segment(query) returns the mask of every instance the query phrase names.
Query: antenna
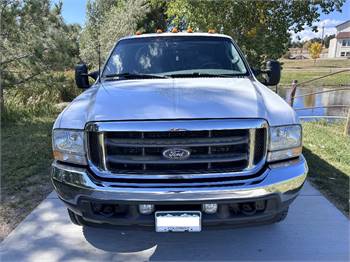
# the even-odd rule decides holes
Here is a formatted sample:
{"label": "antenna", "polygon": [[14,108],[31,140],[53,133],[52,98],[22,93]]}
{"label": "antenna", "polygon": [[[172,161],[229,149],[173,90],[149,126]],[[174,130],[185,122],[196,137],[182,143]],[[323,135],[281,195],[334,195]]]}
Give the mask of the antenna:
{"label": "antenna", "polygon": [[97,82],[101,83],[101,52],[100,35],[101,35],[100,33],[101,29],[100,31],[102,21],[101,17],[101,13],[99,11],[97,14],[97,38],[98,44],[97,42],[98,60],[98,76],[99,81]]}
{"label": "antenna", "polygon": [[101,83],[101,57],[100,42],[100,37],[98,37],[98,69],[99,79],[99,83]]}

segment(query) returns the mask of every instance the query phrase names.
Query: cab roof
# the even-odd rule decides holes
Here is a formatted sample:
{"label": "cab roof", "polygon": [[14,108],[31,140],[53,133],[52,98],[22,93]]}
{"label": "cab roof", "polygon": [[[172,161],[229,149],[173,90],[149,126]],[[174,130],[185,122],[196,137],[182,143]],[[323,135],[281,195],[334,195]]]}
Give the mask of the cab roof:
{"label": "cab roof", "polygon": [[120,39],[120,40],[127,39],[141,38],[154,37],[170,37],[175,36],[173,37],[190,36],[194,36],[213,37],[218,37],[227,38],[232,40],[232,38],[230,36],[222,34],[215,33],[211,33],[193,32],[194,33],[182,32],[175,33],[169,32],[166,32],[162,33],[152,33],[138,34],[127,36]]}

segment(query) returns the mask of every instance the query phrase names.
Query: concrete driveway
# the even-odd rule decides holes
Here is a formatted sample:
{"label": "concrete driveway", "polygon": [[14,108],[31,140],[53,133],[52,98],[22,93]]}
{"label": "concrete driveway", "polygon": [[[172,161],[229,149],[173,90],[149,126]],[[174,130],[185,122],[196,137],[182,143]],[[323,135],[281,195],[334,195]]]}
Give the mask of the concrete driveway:
{"label": "concrete driveway", "polygon": [[147,231],[126,229],[120,230],[112,229],[81,228],[70,223],[65,207],[53,193],[30,214],[1,244],[1,261],[91,261],[180,260],[184,261],[195,260],[199,261],[238,260],[306,260],[349,261],[349,220],[342,214],[315,189],[306,183],[301,194],[291,207],[289,216],[283,223],[257,227],[223,230],[207,230],[200,233],[158,233]]}

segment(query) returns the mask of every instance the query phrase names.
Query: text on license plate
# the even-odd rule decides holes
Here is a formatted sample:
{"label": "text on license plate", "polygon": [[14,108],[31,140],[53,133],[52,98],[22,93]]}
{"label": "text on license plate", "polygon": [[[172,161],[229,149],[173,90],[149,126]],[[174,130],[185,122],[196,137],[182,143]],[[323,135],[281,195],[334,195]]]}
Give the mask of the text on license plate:
{"label": "text on license plate", "polygon": [[201,211],[157,211],[155,214],[155,222],[156,232],[201,232]]}

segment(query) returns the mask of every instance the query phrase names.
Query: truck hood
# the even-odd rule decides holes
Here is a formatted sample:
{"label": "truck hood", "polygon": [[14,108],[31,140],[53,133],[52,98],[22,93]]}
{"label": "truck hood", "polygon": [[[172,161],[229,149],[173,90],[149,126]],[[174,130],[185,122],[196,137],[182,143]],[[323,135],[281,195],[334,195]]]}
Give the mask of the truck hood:
{"label": "truck hood", "polygon": [[257,81],[246,78],[179,78],[175,79],[157,79],[125,80],[105,82],[95,85],[73,100],[57,119],[54,128],[66,128],[83,129],[86,123],[94,121],[147,120],[170,119],[200,119],[223,118],[259,118],[266,119],[270,125],[277,125],[290,124],[298,122],[295,112],[280,97]]}

